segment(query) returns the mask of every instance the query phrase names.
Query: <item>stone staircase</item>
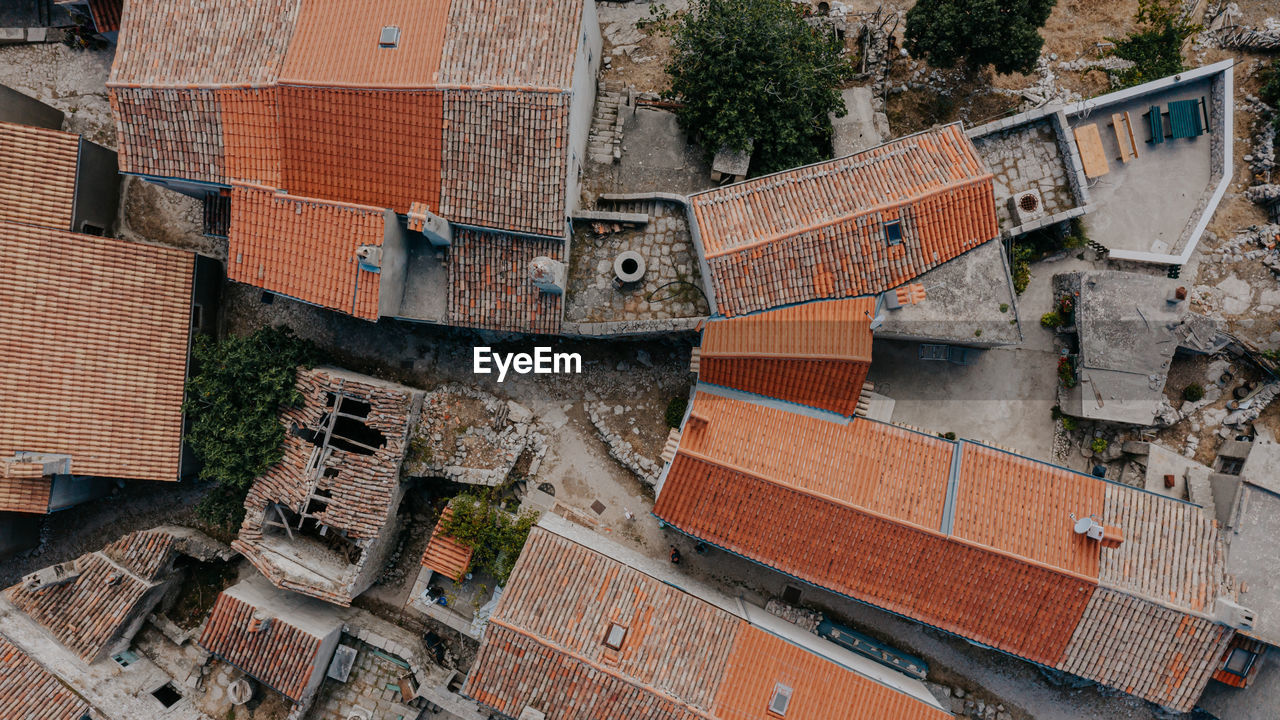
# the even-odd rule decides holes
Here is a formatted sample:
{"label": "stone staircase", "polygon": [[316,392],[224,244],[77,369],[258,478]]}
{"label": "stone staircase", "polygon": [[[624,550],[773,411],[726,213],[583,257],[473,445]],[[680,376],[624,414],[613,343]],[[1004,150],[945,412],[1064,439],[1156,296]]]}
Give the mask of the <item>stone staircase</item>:
{"label": "stone staircase", "polygon": [[621,153],[620,143],[622,138],[622,116],[619,110],[625,98],[625,93],[609,90],[602,83],[598,89],[588,141],[588,156],[591,161],[604,164],[611,164],[620,159]]}

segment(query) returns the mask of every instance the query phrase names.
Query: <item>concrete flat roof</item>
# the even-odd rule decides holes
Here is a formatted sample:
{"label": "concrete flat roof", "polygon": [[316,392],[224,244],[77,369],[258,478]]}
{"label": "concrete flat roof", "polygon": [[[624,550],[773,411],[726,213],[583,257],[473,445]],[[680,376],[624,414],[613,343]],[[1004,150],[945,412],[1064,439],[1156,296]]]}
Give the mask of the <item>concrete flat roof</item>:
{"label": "concrete flat roof", "polygon": [[1239,605],[1255,611],[1254,629],[1246,634],[1274,646],[1280,646],[1280,553],[1277,549],[1276,539],[1280,536],[1280,495],[1245,480],[1241,487],[1235,516],[1231,529],[1225,533],[1227,544],[1226,571],[1235,577],[1240,588]]}

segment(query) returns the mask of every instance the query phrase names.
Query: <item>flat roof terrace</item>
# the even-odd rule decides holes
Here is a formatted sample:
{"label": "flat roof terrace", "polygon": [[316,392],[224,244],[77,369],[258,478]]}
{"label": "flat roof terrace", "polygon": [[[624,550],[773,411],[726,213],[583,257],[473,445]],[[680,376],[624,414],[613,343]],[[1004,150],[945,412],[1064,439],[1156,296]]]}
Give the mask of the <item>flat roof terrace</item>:
{"label": "flat roof terrace", "polygon": [[[1178,266],[1188,260],[1230,180],[1232,126],[1230,109],[1232,61],[1227,61],[1080,102],[1065,109],[1072,131],[1095,125],[1101,144],[1101,155],[1107,171],[1088,178],[1088,189],[1095,209],[1082,219],[1090,240],[1107,247],[1112,258]],[[1142,117],[1153,106],[1159,106],[1161,114],[1168,112],[1170,102],[1203,99],[1209,129],[1197,138],[1165,138],[1162,143],[1149,142],[1151,134],[1148,118]],[[1129,114],[1137,156],[1124,163],[1120,159],[1122,145],[1112,124],[1112,115]],[[1162,127],[1167,128],[1170,120],[1162,117]]]}

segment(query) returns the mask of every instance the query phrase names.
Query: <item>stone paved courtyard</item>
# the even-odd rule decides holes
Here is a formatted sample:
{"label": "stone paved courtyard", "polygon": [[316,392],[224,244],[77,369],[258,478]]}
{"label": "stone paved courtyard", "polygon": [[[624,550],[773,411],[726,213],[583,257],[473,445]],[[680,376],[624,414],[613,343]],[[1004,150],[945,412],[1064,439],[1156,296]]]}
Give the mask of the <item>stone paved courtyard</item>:
{"label": "stone paved courtyard", "polygon": [[351,636],[343,634],[340,644],[355,647],[358,653],[346,684],[327,677],[317,700],[307,717],[311,720],[350,720],[356,707],[364,709],[368,717],[380,720],[415,720],[421,711],[404,705],[398,686],[399,679],[410,672],[408,667],[388,659],[385,654]]}
{"label": "stone paved courtyard", "polygon": [[[565,319],[571,322],[612,322],[702,317],[708,315],[708,307],[700,289],[702,282],[683,207],[674,202],[655,199],[608,203],[601,201],[602,210],[649,215],[649,222],[642,227],[623,226],[620,231],[597,235],[590,222],[576,222],[570,266]],[[613,287],[613,261],[625,250],[635,250],[645,257],[647,269],[643,280],[619,291]]]}
{"label": "stone paved courtyard", "polygon": [[1038,189],[1044,202],[1045,215],[1053,215],[1077,207],[1051,120],[1045,119],[1018,126],[974,140],[975,146],[994,175],[994,193],[1000,226],[1007,229],[1016,225],[1010,215],[1007,201],[1014,193],[1029,189]]}

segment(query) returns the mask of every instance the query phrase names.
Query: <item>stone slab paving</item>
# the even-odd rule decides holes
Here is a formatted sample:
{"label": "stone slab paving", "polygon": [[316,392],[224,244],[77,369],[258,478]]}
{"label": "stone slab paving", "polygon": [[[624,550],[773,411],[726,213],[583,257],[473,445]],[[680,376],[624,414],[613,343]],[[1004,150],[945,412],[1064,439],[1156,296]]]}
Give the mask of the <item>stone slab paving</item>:
{"label": "stone slab paving", "polygon": [[[683,206],[663,199],[610,203],[602,210],[649,215],[649,222],[643,227],[624,227],[619,231],[597,236],[589,222],[576,222],[570,265],[565,320],[569,322],[608,322],[703,317],[710,312],[701,291],[702,282]],[[626,250],[635,250],[644,256],[647,268],[643,280],[620,290],[614,288],[613,262],[618,255]]]}
{"label": "stone slab paving", "polygon": [[1005,229],[1015,226],[1008,207],[1008,200],[1014,193],[1029,189],[1039,189],[1047,216],[1073,209],[1075,204],[1065,166],[1050,119],[1043,120],[1015,127],[975,140],[975,145],[994,176],[994,192],[1000,226]]}

